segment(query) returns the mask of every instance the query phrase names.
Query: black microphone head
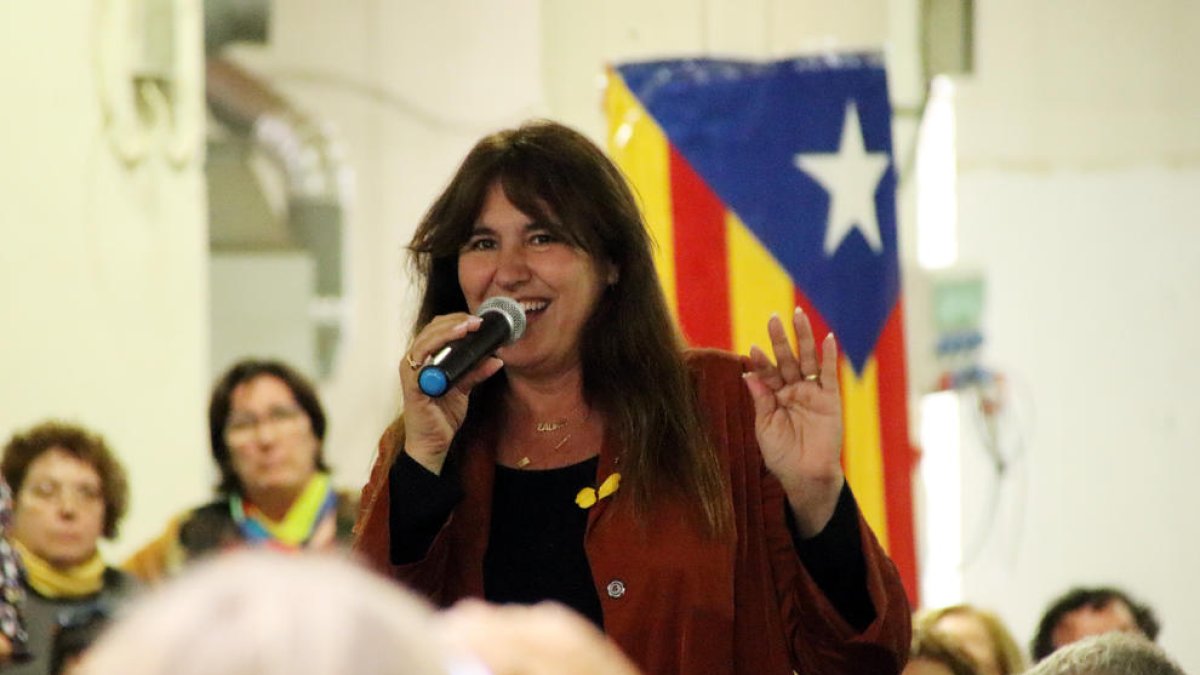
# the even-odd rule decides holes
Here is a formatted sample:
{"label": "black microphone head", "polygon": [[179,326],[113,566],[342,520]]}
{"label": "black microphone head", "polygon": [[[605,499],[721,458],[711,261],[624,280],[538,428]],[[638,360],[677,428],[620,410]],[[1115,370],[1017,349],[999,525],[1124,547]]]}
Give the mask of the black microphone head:
{"label": "black microphone head", "polygon": [[511,335],[506,342],[511,344],[522,336],[526,328],[526,318],[524,310],[518,302],[511,298],[504,296],[495,296],[484,301],[477,310],[476,314],[481,316],[489,312],[495,312],[505,317],[511,328]]}

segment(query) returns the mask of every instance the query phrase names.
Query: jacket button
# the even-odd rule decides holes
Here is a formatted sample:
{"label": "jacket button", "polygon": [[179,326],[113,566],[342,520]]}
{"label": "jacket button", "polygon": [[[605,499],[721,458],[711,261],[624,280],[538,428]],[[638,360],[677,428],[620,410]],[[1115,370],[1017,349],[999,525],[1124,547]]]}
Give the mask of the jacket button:
{"label": "jacket button", "polygon": [[613,599],[617,599],[625,595],[626,589],[624,582],[618,579],[616,579],[609,582],[606,588],[608,596]]}

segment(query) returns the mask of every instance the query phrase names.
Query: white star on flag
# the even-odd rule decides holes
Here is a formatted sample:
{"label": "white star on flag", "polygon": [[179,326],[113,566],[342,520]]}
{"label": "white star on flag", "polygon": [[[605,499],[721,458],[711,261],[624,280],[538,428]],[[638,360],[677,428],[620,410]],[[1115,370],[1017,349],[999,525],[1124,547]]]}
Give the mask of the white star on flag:
{"label": "white star on flag", "polygon": [[867,152],[860,121],[854,102],[848,101],[837,153],[798,153],[794,160],[797,167],[808,174],[828,192],[830,201],[824,244],[825,257],[832,257],[852,230],[857,228],[876,255],[884,251],[875,206],[875,193],[879,182],[888,168],[889,158],[887,152]]}

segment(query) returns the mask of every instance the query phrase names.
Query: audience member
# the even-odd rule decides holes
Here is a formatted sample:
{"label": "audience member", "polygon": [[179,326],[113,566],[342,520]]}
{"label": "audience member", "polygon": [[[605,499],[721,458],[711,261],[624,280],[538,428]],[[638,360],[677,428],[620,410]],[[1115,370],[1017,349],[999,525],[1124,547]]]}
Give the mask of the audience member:
{"label": "audience member", "polygon": [[4,448],[0,471],[15,493],[12,544],[19,554],[25,570],[25,602],[23,608],[31,657],[26,663],[11,666],[5,675],[42,675],[50,672],[51,651],[60,622],[97,602],[120,604],[137,586],[130,576],[105,564],[96,546],[100,537],[113,538],[127,509],[128,493],[125,471],[101,437],[77,426],[51,421],[14,436]]}
{"label": "audience member", "polygon": [[534,605],[492,605],[476,600],[464,600],[442,614],[440,629],[451,645],[463,652],[476,655],[486,664],[491,675],[636,675],[637,670],[624,654],[596,628],[576,613],[559,604],[545,602]]}
{"label": "audience member", "polygon": [[1028,667],[1020,648],[1002,621],[994,613],[966,604],[961,604],[918,613],[916,628],[926,631],[936,631],[951,639],[972,657],[981,675],[1018,675]]}
{"label": "audience member", "polygon": [[1184,671],[1159,648],[1140,634],[1110,632],[1083,638],[1059,649],[1032,668],[1026,675],[1184,675]]}
{"label": "audience member", "polygon": [[270,550],[246,550],[219,557],[197,565],[134,605],[91,649],[75,673],[83,675],[407,675],[637,675],[624,658],[594,627],[556,607],[510,608],[470,605],[450,609],[440,620],[423,600],[401,587],[373,575],[347,559],[330,555],[286,556]]}
{"label": "audience member", "polygon": [[908,662],[901,675],[980,675],[981,671],[977,668],[974,660],[963,648],[948,636],[939,632],[915,627],[913,639]]}
{"label": "audience member", "polygon": [[1112,587],[1075,588],[1053,601],[1041,618],[1031,649],[1034,661],[1038,662],[1059,648],[1085,637],[1113,631],[1139,632],[1151,641],[1156,640],[1160,627],[1158,620],[1151,608],[1136,601],[1123,591]]}
{"label": "audience member", "polygon": [[442,650],[431,629],[431,610],[409,593],[354,566],[345,559],[321,555],[303,556],[284,555],[276,550],[242,550],[201,562],[130,607],[89,652],[76,671],[85,675],[321,675],[341,673],[360,675],[432,675],[444,673]]}
{"label": "audience member", "polygon": [[26,644],[27,640],[21,610],[25,597],[20,560],[8,540],[11,524],[13,505],[11,491],[6,481],[0,475],[0,669],[11,662],[23,660],[28,657]]}
{"label": "audience member", "polygon": [[357,508],[356,496],[334,489],[322,448],[326,427],[325,415],[313,385],[288,365],[275,361],[246,360],[233,365],[214,386],[209,409],[209,428],[212,455],[220,475],[216,500],[172,518],[161,535],[126,560],[125,568],[143,580],[155,581],[178,572],[187,562],[214,552],[244,545],[262,545],[286,550],[325,549],[349,541]]}

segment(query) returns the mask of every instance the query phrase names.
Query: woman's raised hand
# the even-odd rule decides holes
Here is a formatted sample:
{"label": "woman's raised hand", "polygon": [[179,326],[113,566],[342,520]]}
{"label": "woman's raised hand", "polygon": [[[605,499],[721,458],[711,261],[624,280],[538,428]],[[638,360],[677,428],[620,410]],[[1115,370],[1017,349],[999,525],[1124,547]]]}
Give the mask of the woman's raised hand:
{"label": "woman's raised hand", "polygon": [[756,434],[766,467],[782,483],[802,536],[808,537],[819,533],[832,516],[845,477],[841,465],[842,412],[837,371],[837,346],[832,332],[825,337],[819,355],[809,319],[798,307],[792,317],[798,344],[793,351],[780,317],[772,316],[767,325],[775,361],[755,345],[749,353],[752,369],[744,377],[753,400],[756,414]]}
{"label": "woman's raised hand", "polygon": [[440,473],[452,440],[465,419],[469,392],[475,385],[493,375],[503,366],[503,362],[494,356],[484,360],[472,371],[463,376],[442,396],[435,398],[430,397],[421,391],[418,384],[418,374],[423,365],[446,344],[478,329],[482,322],[480,317],[462,312],[435,317],[413,340],[399,367],[404,398],[405,452],[413,459],[435,473]]}

